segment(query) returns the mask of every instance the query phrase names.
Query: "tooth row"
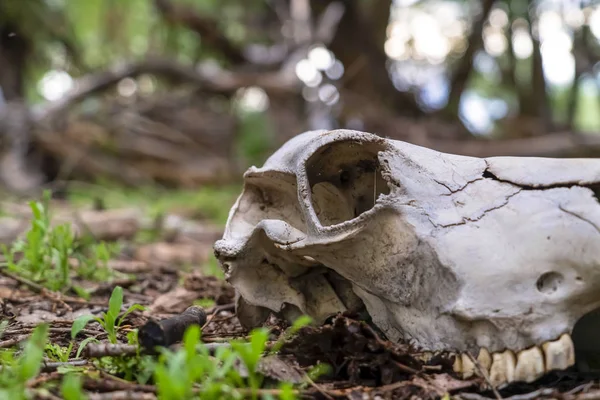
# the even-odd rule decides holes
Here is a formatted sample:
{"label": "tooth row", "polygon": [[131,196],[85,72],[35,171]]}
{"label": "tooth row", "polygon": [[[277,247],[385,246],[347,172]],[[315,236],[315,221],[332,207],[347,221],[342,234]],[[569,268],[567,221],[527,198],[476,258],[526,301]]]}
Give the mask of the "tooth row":
{"label": "tooth row", "polygon": [[503,384],[517,381],[532,382],[551,370],[562,370],[574,365],[575,361],[574,345],[569,334],[563,334],[559,339],[543,343],[541,346],[536,346],[521,351],[516,354],[510,350],[490,354],[487,349],[481,348],[476,360],[479,366],[474,363],[470,355],[463,353],[456,356],[454,362],[454,371],[462,375],[464,380],[475,375],[481,375],[481,371],[487,374],[491,384],[497,387]]}

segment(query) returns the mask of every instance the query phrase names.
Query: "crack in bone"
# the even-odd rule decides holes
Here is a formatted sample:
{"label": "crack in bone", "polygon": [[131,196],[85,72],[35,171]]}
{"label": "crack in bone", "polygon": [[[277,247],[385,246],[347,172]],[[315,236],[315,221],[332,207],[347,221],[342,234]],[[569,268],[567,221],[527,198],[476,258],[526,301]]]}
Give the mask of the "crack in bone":
{"label": "crack in bone", "polygon": [[562,211],[584,222],[585,222],[590,225],[599,233],[600,233],[600,227],[598,226],[593,222],[589,220],[575,212],[565,209],[562,205],[558,205],[558,208]]}
{"label": "crack in bone", "polygon": [[515,196],[523,191],[523,189],[519,189],[519,190],[505,197],[505,201],[501,204],[497,206],[491,207],[482,211],[481,215],[475,218],[469,217],[462,217],[462,221],[457,223],[447,224],[435,224],[432,220],[433,226],[445,228],[464,225],[470,222],[475,222],[479,221],[484,217],[490,212],[501,209],[502,208],[509,204],[511,198]]}
{"label": "crack in bone", "polygon": [[484,159],[487,166],[482,175],[483,178],[491,179],[500,182],[511,184],[519,187],[525,190],[546,190],[558,188],[570,188],[575,186],[580,187],[587,188],[593,191],[595,196],[599,197],[593,187],[600,185],[600,178],[597,182],[593,181],[582,183],[579,181],[571,180],[560,183],[548,184],[530,185],[526,185],[522,184],[509,180],[500,178],[491,171],[491,167],[486,159]]}
{"label": "crack in bone", "polygon": [[548,190],[558,188],[570,188],[575,186],[588,188],[592,185],[584,185],[574,182],[561,183],[557,184],[536,186],[526,185],[521,184],[505,179],[501,179],[495,175],[487,169],[486,169],[482,175],[484,178],[491,179],[496,181],[513,185],[519,187],[523,190],[527,190],[538,191]]}
{"label": "crack in bone", "polygon": [[459,192],[464,190],[467,186],[473,183],[481,180],[485,178],[482,177],[478,177],[478,178],[471,180],[468,181],[463,185],[457,189],[454,189],[450,188],[447,184],[436,179],[433,181],[449,190],[448,191],[450,192],[446,194],[442,194],[442,196],[451,196],[451,195]]}

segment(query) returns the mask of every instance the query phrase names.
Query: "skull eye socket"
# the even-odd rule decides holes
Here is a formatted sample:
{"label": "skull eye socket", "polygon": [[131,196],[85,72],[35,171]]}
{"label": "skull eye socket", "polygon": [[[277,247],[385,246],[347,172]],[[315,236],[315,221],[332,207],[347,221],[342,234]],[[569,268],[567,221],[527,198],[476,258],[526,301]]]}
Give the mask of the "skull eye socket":
{"label": "skull eye socket", "polygon": [[327,226],[338,224],[355,218],[374,207],[378,197],[382,194],[389,194],[390,190],[382,174],[382,167],[378,158],[379,152],[387,150],[382,144],[375,142],[360,142],[349,140],[330,144],[320,149],[311,156],[306,165],[306,169],[311,190],[312,205],[321,224]]}

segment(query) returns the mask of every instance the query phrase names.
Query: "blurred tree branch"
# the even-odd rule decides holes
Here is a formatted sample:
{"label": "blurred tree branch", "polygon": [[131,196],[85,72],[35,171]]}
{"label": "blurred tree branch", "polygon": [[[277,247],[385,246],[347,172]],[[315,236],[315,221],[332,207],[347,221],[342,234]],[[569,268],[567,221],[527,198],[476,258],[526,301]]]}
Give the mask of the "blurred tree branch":
{"label": "blurred tree branch", "polygon": [[[277,95],[293,95],[301,90],[298,83],[278,74],[270,73],[244,73],[236,74],[228,72],[208,73],[165,59],[150,59],[142,62],[115,67],[103,72],[89,75],[77,81],[74,89],[61,100],[48,103],[35,118],[35,124],[42,123],[45,118],[53,118],[61,114],[76,102],[109,88],[124,78],[146,73],[155,74],[182,82],[189,82],[200,85],[206,90],[213,90],[219,92],[231,92],[240,87],[257,85]],[[418,137],[403,137],[399,139],[444,152],[481,157],[496,156],[530,156],[551,157],[600,156],[600,135],[588,134],[590,135],[578,134],[569,131],[548,134],[536,137],[499,140],[470,139],[464,140]]]}
{"label": "blurred tree branch", "polygon": [[511,139],[471,140],[433,140],[427,143],[427,147],[443,152],[479,157],[502,156],[554,157],[600,157],[600,134],[579,134],[569,131],[565,132],[557,132],[535,137]]}
{"label": "blurred tree branch", "polygon": [[108,89],[125,78],[138,76],[142,74],[154,74],[179,82],[193,83],[201,86],[204,90],[220,92],[232,92],[242,87],[253,86],[262,87],[266,92],[295,94],[299,92],[299,83],[294,77],[276,72],[231,72],[223,70],[204,71],[200,68],[194,68],[169,59],[157,58],[150,58],[140,62],[115,66],[104,71],[87,75],[75,81],[74,89],[64,95],[61,99],[48,103],[39,110],[36,119],[40,119],[60,113],[75,103],[89,96]]}
{"label": "blurred tree branch", "polygon": [[164,19],[172,23],[184,26],[200,35],[202,39],[202,43],[205,43],[220,54],[222,54],[231,64],[241,64],[246,61],[241,48],[228,39],[221,30],[217,21],[205,15],[201,15],[192,7],[178,4],[174,4],[169,0],[154,0],[155,7],[160,12]]}

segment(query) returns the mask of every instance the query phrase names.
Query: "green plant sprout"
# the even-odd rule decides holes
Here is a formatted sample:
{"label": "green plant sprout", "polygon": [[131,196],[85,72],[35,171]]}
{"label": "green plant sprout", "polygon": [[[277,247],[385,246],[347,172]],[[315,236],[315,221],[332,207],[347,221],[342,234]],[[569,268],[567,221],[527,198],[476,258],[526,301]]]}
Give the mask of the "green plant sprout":
{"label": "green plant sprout", "polygon": [[294,321],[291,327],[288,328],[281,337],[271,348],[271,353],[275,353],[279,351],[286,341],[290,339],[297,334],[299,330],[311,324],[312,322],[312,318],[306,315],[302,315]]}
{"label": "green plant sprout", "polygon": [[[237,399],[248,398],[257,399],[264,382],[264,376],[258,372],[258,364],[266,352],[269,335],[268,329],[256,329],[251,332],[249,341],[235,340],[231,342],[231,347],[219,347],[211,358],[207,348],[200,341],[201,330],[196,326],[192,326],[185,331],[183,345],[176,353],[167,349],[163,349],[154,371],[154,376],[158,389],[158,399],[163,400],[188,399]],[[271,348],[271,352],[278,351],[285,342],[294,335],[303,327],[308,325],[312,321],[308,316],[301,316]],[[287,400],[295,399],[296,395],[292,385],[284,382],[279,385],[279,398]],[[246,367],[247,377],[241,377],[238,366],[240,362]],[[274,398],[265,393],[262,398]]]}
{"label": "green plant sprout", "polygon": [[[71,284],[71,270],[70,259],[75,258],[79,260],[80,267],[75,270],[83,278],[98,280],[107,280],[115,273],[107,267],[108,260],[114,252],[114,248],[104,243],[86,245],[85,239],[76,239],[70,224],[67,223],[52,227],[49,206],[51,196],[50,191],[44,191],[41,201],[33,201],[29,203],[32,214],[31,225],[24,238],[16,241],[10,248],[3,244],[2,248],[6,261],[6,266],[11,272],[37,283],[53,291],[65,292],[72,288],[78,295],[86,297],[85,291]],[[86,250],[90,250],[91,256],[85,256]]]}
{"label": "green plant sprout", "polygon": [[13,350],[4,351],[0,353],[0,399],[25,400],[30,398],[27,387],[27,382],[39,374],[42,364],[44,353],[44,347],[48,337],[48,324],[41,324],[35,328],[31,336],[27,341],[20,356],[16,357]]}
{"label": "green plant sprout", "polygon": [[[73,251],[74,237],[69,226],[65,224],[52,228],[50,224],[50,215],[48,209],[50,197],[50,192],[45,190],[41,202],[33,201],[29,204],[33,215],[30,228],[24,239],[16,241],[9,250],[5,245],[3,249],[9,270],[41,284],[51,290],[66,290],[70,288],[69,265],[69,258]],[[16,255],[21,255],[18,261],[15,261]]]}
{"label": "green plant sprout", "polygon": [[88,251],[84,254],[83,250],[74,256],[78,260],[79,264],[76,272],[79,277],[89,280],[106,282],[120,275],[126,276],[125,275],[111,269],[108,265],[109,259],[119,253],[119,244],[102,242],[98,243],[90,243]]}
{"label": "green plant sprout", "polygon": [[64,377],[61,386],[61,394],[65,400],[86,400],[87,398],[82,389],[82,381],[80,375],[73,373],[67,373]]}
{"label": "green plant sprout", "polygon": [[66,362],[69,360],[74,344],[72,340],[66,348],[57,344],[50,343],[46,343],[44,350],[47,357],[54,361],[61,362]]}
{"label": "green plant sprout", "polygon": [[72,326],[71,333],[71,337],[75,338],[80,331],[83,330],[88,323],[93,320],[99,323],[106,332],[107,332],[110,343],[116,344],[118,342],[117,333],[127,315],[136,310],[143,310],[146,308],[138,304],[131,305],[119,319],[120,310],[123,304],[123,290],[120,286],[116,286],[113,291],[109,300],[109,307],[107,312],[103,313],[100,317],[92,315],[82,315],[75,320]]}

